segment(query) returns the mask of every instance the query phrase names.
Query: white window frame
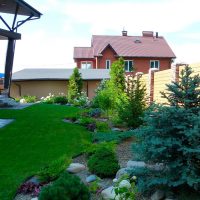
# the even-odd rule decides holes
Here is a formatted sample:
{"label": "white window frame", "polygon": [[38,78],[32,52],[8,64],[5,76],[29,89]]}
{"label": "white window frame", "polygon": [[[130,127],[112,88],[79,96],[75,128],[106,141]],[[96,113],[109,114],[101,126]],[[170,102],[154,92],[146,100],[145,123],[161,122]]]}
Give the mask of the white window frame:
{"label": "white window frame", "polygon": [[[92,61],[81,61],[81,65],[81,69],[92,69],[93,68]],[[82,65],[85,64],[86,64],[86,68],[83,68]],[[91,68],[88,67],[88,64],[90,64]]]}
{"label": "white window frame", "polygon": [[[133,72],[134,67],[134,63],[133,60],[124,60],[124,64],[126,62],[128,62],[128,70],[125,69],[125,64],[124,66],[125,72],[129,72]],[[129,62],[132,62],[132,70],[130,71],[130,67]]]}
{"label": "white window frame", "polygon": [[106,69],[110,69],[111,65],[111,60],[106,60]]}
{"label": "white window frame", "polygon": [[[159,69],[160,67],[160,61],[158,60],[150,60],[150,69]],[[158,62],[158,67],[156,67],[156,62]],[[151,67],[152,65],[153,62],[153,67]]]}

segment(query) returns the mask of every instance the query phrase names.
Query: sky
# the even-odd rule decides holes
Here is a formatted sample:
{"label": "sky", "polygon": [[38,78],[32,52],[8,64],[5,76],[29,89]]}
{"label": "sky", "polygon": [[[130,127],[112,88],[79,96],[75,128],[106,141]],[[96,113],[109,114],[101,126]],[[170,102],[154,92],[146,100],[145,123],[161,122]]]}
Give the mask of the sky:
{"label": "sky", "polygon": [[[193,63],[200,62],[200,14],[199,10],[200,4],[200,0],[110,0],[24,0],[43,14],[41,18],[33,21],[27,22],[18,29],[18,32],[22,34],[22,39],[17,41],[16,45],[13,72],[26,68],[72,68],[76,66],[73,60],[73,48],[76,46],[91,46],[91,35],[121,35],[121,31],[124,29],[128,31],[128,35],[135,36],[140,36],[143,31],[151,31],[158,32],[160,36],[164,36],[177,58],[175,62],[180,62]],[[7,41],[0,40],[0,54],[2,59],[0,59],[0,72],[4,71],[6,49]],[[3,17],[9,20],[11,16],[2,14]],[[1,22],[0,28],[5,28]]]}

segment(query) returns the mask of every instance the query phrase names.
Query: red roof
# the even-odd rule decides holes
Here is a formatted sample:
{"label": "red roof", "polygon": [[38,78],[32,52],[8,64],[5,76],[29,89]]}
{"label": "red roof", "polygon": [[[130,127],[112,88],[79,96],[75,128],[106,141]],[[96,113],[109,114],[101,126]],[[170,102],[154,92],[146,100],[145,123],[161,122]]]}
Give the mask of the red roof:
{"label": "red roof", "polygon": [[127,57],[156,57],[169,58],[173,58],[177,57],[175,55],[166,41],[163,37],[156,37],[134,36],[115,36],[97,35],[93,35],[92,38],[92,47],[75,47],[74,50],[74,58],[93,58],[97,56],[102,56],[101,54],[104,49],[108,46],[109,46],[115,51],[118,56]]}
{"label": "red roof", "polygon": [[74,58],[94,58],[93,48],[91,47],[74,47]]}

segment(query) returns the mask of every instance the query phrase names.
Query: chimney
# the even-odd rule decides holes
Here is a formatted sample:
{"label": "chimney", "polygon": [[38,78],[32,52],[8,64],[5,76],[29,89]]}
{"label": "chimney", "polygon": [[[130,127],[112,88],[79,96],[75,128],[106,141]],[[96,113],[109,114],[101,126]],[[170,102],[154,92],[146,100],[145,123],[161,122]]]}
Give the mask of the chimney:
{"label": "chimney", "polygon": [[158,38],[158,32],[156,32],[156,38]]}
{"label": "chimney", "polygon": [[127,36],[127,31],[123,30],[122,32],[122,36]]}
{"label": "chimney", "polygon": [[153,37],[153,31],[143,31],[142,33],[143,37]]}

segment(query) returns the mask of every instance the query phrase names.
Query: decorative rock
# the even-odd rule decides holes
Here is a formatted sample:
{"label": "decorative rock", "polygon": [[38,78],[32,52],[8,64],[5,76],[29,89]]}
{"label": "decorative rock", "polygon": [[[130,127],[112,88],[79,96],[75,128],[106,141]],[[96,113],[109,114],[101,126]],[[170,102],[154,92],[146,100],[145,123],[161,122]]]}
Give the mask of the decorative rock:
{"label": "decorative rock", "polygon": [[32,177],[32,178],[27,181],[28,182],[36,184],[34,185],[39,185],[40,184],[40,180],[36,177]]}
{"label": "decorative rock", "polygon": [[113,183],[115,183],[119,180],[116,178],[115,178],[113,179]]}
{"label": "decorative rock", "polygon": [[131,188],[131,185],[129,181],[127,180],[122,180],[119,184],[120,189],[121,188],[125,188],[123,187],[127,188]]}
{"label": "decorative rock", "polygon": [[112,131],[121,131],[121,129],[114,127],[113,126]]}
{"label": "decorative rock", "polygon": [[77,120],[73,123],[75,124],[79,124],[80,122],[80,120]]}
{"label": "decorative rock", "polygon": [[24,99],[20,99],[20,103],[23,103],[21,104],[26,103],[26,100]]}
{"label": "decorative rock", "polygon": [[104,200],[108,200],[112,199],[119,200],[119,196],[116,196],[114,189],[114,188],[115,187],[111,186],[105,189],[101,192],[101,195]]}
{"label": "decorative rock", "polygon": [[73,173],[77,173],[82,171],[86,169],[86,168],[83,164],[77,163],[71,163],[67,169],[68,172]]}
{"label": "decorative rock", "polygon": [[127,163],[127,167],[130,168],[135,168],[142,167],[140,168],[145,167],[146,167],[146,166],[145,162],[141,161],[128,161]]}
{"label": "decorative rock", "polygon": [[68,119],[63,119],[64,122],[68,123],[72,123],[72,121]]}
{"label": "decorative rock", "polygon": [[116,174],[116,178],[119,179],[121,176],[126,175],[130,175],[131,173],[130,169],[131,170],[130,168],[121,168],[121,170],[120,168]]}
{"label": "decorative rock", "polygon": [[86,182],[89,183],[94,181],[97,180],[97,176],[95,175],[91,175],[86,178]]}
{"label": "decorative rock", "polygon": [[164,198],[165,194],[162,190],[158,190],[151,196],[151,200],[160,200]]}

